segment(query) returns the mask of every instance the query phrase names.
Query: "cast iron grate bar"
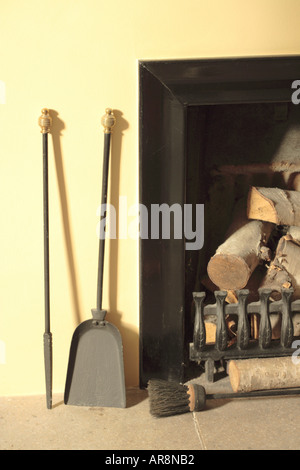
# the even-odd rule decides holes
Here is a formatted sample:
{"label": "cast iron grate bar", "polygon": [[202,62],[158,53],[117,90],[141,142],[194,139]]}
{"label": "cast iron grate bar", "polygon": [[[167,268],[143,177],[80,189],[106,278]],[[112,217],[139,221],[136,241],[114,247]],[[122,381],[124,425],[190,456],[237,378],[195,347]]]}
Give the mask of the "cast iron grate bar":
{"label": "cast iron grate bar", "polygon": [[[300,300],[292,301],[293,289],[281,289],[282,298],[278,301],[270,302],[271,289],[261,288],[259,292],[259,302],[248,302],[249,290],[244,289],[237,291],[238,302],[234,304],[227,304],[225,300],[227,295],[227,291],[215,291],[216,304],[203,305],[206,296],[205,292],[194,292],[193,296],[195,308],[195,315],[193,341],[190,345],[190,360],[198,362],[205,361],[207,377],[209,381],[214,381],[214,362],[223,359],[237,359],[291,356],[295,350],[292,346],[294,335],[292,316],[295,312],[300,312]],[[205,316],[216,316],[216,338],[214,344],[206,344]],[[237,323],[236,342],[229,345],[226,319],[227,315],[236,315],[238,319]],[[279,340],[272,340],[272,332],[270,316],[273,312],[281,315],[281,334]],[[249,317],[252,313],[260,316],[258,339],[251,339]]]}

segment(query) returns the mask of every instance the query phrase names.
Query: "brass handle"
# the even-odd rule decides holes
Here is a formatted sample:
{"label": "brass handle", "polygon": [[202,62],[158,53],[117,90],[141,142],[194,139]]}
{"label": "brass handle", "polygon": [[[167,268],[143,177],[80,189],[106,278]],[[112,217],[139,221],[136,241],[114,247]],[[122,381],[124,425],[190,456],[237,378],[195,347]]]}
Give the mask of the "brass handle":
{"label": "brass handle", "polygon": [[105,112],[107,113],[102,117],[101,122],[101,123],[104,127],[104,133],[107,134],[111,134],[112,132],[112,130],[116,123],[116,119],[114,115],[113,110],[110,108],[106,108]]}
{"label": "brass handle", "polygon": [[42,114],[39,118],[38,123],[40,125],[41,129],[41,133],[46,134],[50,132],[50,130],[52,123],[52,119],[49,112],[49,109],[45,108],[44,108],[41,110]]}

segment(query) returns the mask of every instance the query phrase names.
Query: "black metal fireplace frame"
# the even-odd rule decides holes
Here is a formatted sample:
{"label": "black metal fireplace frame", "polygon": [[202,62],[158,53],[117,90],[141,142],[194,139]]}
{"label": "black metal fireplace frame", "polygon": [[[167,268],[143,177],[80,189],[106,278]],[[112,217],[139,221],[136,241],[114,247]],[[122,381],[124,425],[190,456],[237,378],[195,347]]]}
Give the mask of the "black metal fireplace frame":
{"label": "black metal fireplace frame", "polygon": [[[229,58],[221,59],[153,61],[139,61],[139,202],[149,208],[152,204],[171,204],[178,203],[183,207],[186,199],[186,167],[188,107],[213,104],[291,102],[292,91],[291,86],[293,81],[300,78],[300,56],[280,56],[274,57]],[[190,360],[191,313],[187,305],[191,296],[190,288],[186,288],[188,281],[186,277],[186,257],[192,264],[194,254],[185,252],[185,240],[171,239],[170,240],[145,238],[140,240],[140,386],[145,387],[150,378],[160,378],[182,382],[197,373],[194,361]]]}

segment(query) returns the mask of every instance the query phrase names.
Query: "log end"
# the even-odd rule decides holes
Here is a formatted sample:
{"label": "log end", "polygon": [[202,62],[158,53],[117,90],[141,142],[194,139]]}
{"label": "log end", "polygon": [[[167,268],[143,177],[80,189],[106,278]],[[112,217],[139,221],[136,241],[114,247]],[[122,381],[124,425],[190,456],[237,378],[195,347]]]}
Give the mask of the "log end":
{"label": "log end", "polygon": [[251,271],[248,265],[243,258],[237,256],[222,254],[215,254],[210,260],[207,267],[207,270],[209,277],[213,283],[221,289],[228,290],[236,290],[241,289],[245,287],[251,275]]}
{"label": "log end", "polygon": [[279,224],[278,217],[274,205],[271,200],[266,197],[255,187],[251,187],[248,194],[247,209],[247,217],[250,219],[254,219],[258,220],[267,221],[275,224]]}
{"label": "log end", "polygon": [[228,365],[228,373],[230,380],[230,382],[233,392],[236,392],[235,393],[239,391],[240,382],[240,378],[238,369],[236,365],[235,361],[231,360]]}

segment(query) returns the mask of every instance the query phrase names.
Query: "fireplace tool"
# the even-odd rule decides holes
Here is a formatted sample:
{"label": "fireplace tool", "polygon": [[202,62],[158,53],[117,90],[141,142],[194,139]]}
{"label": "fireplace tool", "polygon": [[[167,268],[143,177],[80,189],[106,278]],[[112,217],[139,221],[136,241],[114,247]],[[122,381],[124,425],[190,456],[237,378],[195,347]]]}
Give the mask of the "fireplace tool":
{"label": "fireplace tool", "polygon": [[43,336],[44,348],[44,362],[45,370],[46,392],[46,401],[48,410],[52,408],[52,334],[50,330],[50,323],[49,278],[49,221],[48,198],[48,135],[52,123],[52,119],[47,108],[43,108],[41,112],[42,112],[38,122],[41,128],[43,152],[43,199],[44,221],[44,285],[45,307],[45,331]]}
{"label": "fireplace tool", "polygon": [[[91,310],[93,319],[86,320],[77,327],[72,337],[64,396],[64,402],[69,405],[126,408],[126,402],[122,341],[121,336],[117,328],[105,320],[107,311],[102,308],[103,280],[105,236],[105,230],[101,231],[99,241],[98,270],[97,299],[97,308]],[[101,121],[104,128],[104,154],[103,163],[101,213],[105,211],[107,197],[109,158],[111,133],[116,121],[112,110],[108,107]]]}
{"label": "fireplace tool", "polygon": [[206,400],[215,399],[226,399],[247,398],[275,396],[292,396],[298,394],[300,389],[281,389],[269,391],[270,390],[257,390],[249,392],[233,393],[206,393],[205,387],[199,384],[191,383],[186,385],[174,382],[170,382],[160,379],[151,379],[148,383],[147,389],[149,397],[150,414],[157,418],[181,414],[189,412],[197,412],[205,410]]}

